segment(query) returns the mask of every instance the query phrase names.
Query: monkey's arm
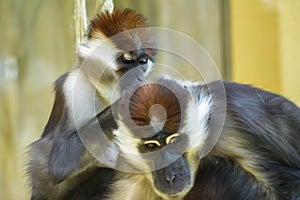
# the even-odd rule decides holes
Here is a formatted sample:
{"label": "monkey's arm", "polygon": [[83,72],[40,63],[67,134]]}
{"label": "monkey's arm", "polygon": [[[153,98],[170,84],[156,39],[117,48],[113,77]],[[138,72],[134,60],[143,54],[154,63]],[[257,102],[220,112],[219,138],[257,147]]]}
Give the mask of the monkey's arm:
{"label": "monkey's arm", "polygon": [[[108,107],[91,120],[79,130],[65,136],[55,138],[50,135],[46,135],[39,140],[33,143],[30,147],[30,160],[28,166],[28,171],[33,192],[32,195],[33,199],[42,199],[43,197],[59,199],[63,199],[67,196],[71,195],[70,191],[74,190],[82,184],[90,185],[90,181],[95,182],[94,178],[89,181],[90,177],[98,177],[99,179],[94,186],[98,190],[102,190],[99,185],[106,188],[112,177],[112,175],[108,182],[105,178],[100,179],[99,177],[108,175],[106,174],[101,174],[105,167],[106,167],[104,163],[112,163],[117,162],[118,158],[116,157],[113,158],[104,151],[114,152],[114,155],[118,156],[118,150],[110,145],[102,146],[101,151],[96,155],[102,158],[100,162],[89,153],[80,137],[84,137],[86,142],[96,146],[102,142],[97,140],[93,137],[89,137],[95,134],[99,134],[98,128],[102,126],[104,136],[111,139],[111,132],[116,126],[110,107]],[[104,182],[99,182],[100,180],[104,180]]]}

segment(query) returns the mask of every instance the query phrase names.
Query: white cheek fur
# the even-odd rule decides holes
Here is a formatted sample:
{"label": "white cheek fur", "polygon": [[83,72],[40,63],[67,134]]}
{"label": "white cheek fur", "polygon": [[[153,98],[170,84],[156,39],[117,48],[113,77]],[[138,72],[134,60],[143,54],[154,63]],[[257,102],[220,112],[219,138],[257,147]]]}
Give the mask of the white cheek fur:
{"label": "white cheek fur", "polygon": [[207,99],[203,99],[203,101],[197,104],[193,102],[189,102],[188,105],[187,111],[188,115],[186,120],[185,121],[186,125],[186,129],[182,131],[188,134],[189,138],[189,148],[199,148],[204,145],[203,144],[207,136],[208,122],[207,124],[210,113],[211,107],[210,98],[205,98]]}
{"label": "white cheek fur", "polygon": [[115,141],[120,150],[121,154],[130,164],[135,165],[138,169],[143,170],[149,171],[150,169],[146,162],[145,161],[142,157],[140,152],[138,150],[138,146],[140,141],[139,139],[132,136],[130,131],[127,127],[122,121],[123,120],[118,120],[117,123],[119,127],[118,129],[113,131],[113,132],[115,136]]}
{"label": "white cheek fur", "polygon": [[84,62],[94,63],[94,65],[100,65],[104,67],[110,67],[115,70],[119,69],[118,68],[115,61],[118,55],[117,53],[123,51],[119,49],[118,49],[112,41],[108,39],[93,39],[95,40],[90,40],[78,46],[78,55],[81,59],[81,64],[84,64]]}

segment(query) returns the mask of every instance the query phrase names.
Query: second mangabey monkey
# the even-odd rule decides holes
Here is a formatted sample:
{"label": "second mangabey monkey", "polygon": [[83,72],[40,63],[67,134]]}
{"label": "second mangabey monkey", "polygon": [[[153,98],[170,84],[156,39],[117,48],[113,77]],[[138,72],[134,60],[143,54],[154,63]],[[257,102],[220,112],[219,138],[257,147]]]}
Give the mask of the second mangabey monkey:
{"label": "second mangabey monkey", "polygon": [[[131,94],[124,97],[119,109],[119,116],[117,121],[118,129],[114,130],[115,138],[124,162],[138,173],[120,173],[113,185],[109,199],[116,200],[123,197],[132,200],[208,200],[230,200],[235,199],[242,200],[273,199],[300,199],[300,109],[294,104],[281,96],[246,85],[228,82],[217,81],[206,84],[199,83],[187,84],[173,80],[163,78],[155,82],[142,84]],[[208,147],[213,139],[218,139],[210,152],[205,157],[200,158],[201,152]],[[225,93],[223,93],[219,86],[223,86]],[[220,137],[215,131],[220,130]],[[226,122],[222,121],[222,115]]]}

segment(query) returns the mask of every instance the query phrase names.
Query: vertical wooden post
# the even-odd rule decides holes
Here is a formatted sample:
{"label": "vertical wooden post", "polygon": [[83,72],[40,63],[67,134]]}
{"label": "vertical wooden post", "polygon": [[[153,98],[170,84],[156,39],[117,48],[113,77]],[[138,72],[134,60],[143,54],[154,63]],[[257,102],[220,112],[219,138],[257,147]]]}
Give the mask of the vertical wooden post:
{"label": "vertical wooden post", "polygon": [[75,0],[74,18],[75,26],[75,32],[76,48],[77,50],[77,46],[82,43],[82,42],[84,38],[84,34],[86,33],[87,27],[86,5],[85,0]]}

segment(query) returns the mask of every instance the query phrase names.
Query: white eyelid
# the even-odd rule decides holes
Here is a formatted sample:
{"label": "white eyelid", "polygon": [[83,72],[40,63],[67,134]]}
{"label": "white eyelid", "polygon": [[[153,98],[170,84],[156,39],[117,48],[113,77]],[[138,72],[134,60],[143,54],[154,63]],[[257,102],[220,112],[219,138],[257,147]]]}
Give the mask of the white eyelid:
{"label": "white eyelid", "polygon": [[124,59],[125,59],[129,61],[133,60],[133,55],[130,53],[128,52],[123,54]]}
{"label": "white eyelid", "polygon": [[169,144],[172,140],[173,139],[181,135],[178,133],[174,133],[176,134],[173,134],[167,137],[166,140],[166,144]]}
{"label": "white eyelid", "polygon": [[144,144],[149,144],[154,143],[158,146],[161,147],[161,144],[156,140],[147,140],[149,141],[145,141]]}

